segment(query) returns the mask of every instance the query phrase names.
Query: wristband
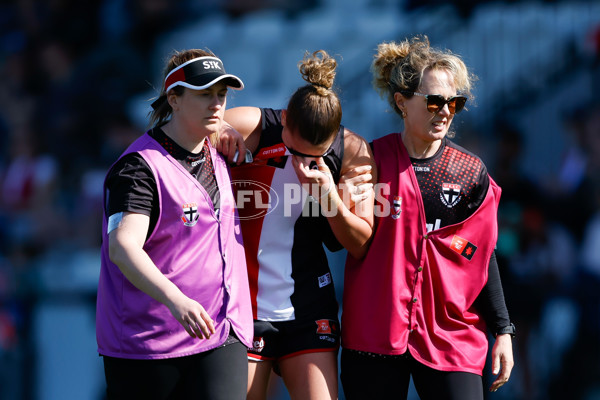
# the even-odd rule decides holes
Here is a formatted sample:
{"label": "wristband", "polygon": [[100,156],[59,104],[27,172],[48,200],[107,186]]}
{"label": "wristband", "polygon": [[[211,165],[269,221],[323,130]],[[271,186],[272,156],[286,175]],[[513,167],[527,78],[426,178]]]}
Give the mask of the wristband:
{"label": "wristband", "polygon": [[497,336],[501,334],[509,334],[512,336],[510,337],[515,337],[516,333],[516,328],[514,324],[513,323],[509,323],[511,324],[507,326],[502,328],[497,331],[495,336]]}

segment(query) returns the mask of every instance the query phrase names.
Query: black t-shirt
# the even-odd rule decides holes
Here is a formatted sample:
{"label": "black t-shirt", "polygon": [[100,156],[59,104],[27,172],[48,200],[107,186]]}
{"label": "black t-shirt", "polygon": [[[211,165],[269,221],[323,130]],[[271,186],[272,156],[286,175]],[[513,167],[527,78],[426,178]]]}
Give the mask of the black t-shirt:
{"label": "black t-shirt", "polygon": [[[489,184],[489,179],[486,167],[478,157],[448,139],[444,139],[436,154],[428,158],[422,159],[410,158],[417,179],[423,200],[428,230],[438,229],[445,226],[454,224],[466,220],[480,206],[485,198]],[[452,170],[447,166],[452,164]]]}
{"label": "black t-shirt", "polygon": [[[451,141],[445,138],[437,152],[433,156],[423,159],[410,158],[418,182],[423,201],[428,231],[437,229],[463,221],[472,215],[483,202],[489,187],[489,176],[485,165],[477,156]],[[506,306],[496,257],[494,252],[490,260],[488,275],[488,280],[477,300],[476,305],[481,311],[491,331],[495,333],[501,328],[509,325],[510,321]]]}
{"label": "black t-shirt", "polygon": [[[142,156],[137,151],[121,157],[110,170],[106,179],[107,198],[106,203],[106,215],[109,216],[119,212],[133,212],[150,216],[149,236],[156,225],[160,213],[159,204],[157,200],[158,190],[154,174]],[[154,139],[191,174],[201,183],[211,198],[216,211],[219,207],[220,196],[208,143],[208,138],[205,139],[204,146],[200,153],[195,154],[185,150],[164,133],[159,127],[152,129],[148,134]]]}

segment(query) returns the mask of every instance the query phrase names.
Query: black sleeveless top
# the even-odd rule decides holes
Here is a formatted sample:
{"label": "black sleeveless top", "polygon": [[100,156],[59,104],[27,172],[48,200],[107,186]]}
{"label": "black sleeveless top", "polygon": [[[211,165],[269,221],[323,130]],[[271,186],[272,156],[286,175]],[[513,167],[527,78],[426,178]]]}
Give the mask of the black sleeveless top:
{"label": "black sleeveless top", "polygon": [[[318,204],[309,198],[300,186],[291,162],[291,156],[283,144],[282,137],[281,111],[266,108],[262,111],[262,129],[259,144],[252,164],[244,164],[232,168],[232,175],[241,223],[249,274],[254,315],[255,319],[271,321],[310,320],[316,313],[337,318],[338,307],[332,277],[323,243],[333,252],[341,248]],[[324,160],[331,171],[335,182],[339,181],[344,149],[344,127],[340,128]],[[260,212],[260,204],[257,209],[249,208],[242,198],[253,199],[255,195],[246,195],[255,189],[269,193],[269,207]]]}

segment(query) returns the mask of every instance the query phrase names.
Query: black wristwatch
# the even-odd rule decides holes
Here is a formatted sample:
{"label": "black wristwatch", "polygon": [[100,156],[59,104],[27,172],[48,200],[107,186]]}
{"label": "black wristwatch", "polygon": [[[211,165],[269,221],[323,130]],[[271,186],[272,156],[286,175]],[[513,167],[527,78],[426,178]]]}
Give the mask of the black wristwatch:
{"label": "black wristwatch", "polygon": [[501,334],[509,334],[512,336],[510,337],[515,337],[516,331],[515,325],[513,323],[509,323],[511,324],[500,329],[496,332],[496,336],[497,336]]}

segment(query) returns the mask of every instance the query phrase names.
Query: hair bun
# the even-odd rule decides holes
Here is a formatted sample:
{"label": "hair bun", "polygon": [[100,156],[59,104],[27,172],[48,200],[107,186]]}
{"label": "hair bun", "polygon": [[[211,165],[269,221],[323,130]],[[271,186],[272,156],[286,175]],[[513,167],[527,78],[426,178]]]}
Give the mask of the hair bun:
{"label": "hair bun", "polygon": [[[304,80],[315,87],[320,94],[325,94],[327,90],[329,90],[333,88],[337,65],[337,61],[326,52],[323,50],[318,50],[311,54],[306,52],[303,59],[299,64],[299,70]],[[325,93],[320,93],[322,89]]]}

